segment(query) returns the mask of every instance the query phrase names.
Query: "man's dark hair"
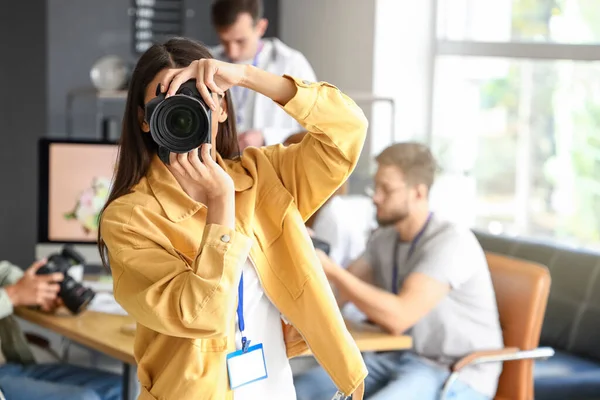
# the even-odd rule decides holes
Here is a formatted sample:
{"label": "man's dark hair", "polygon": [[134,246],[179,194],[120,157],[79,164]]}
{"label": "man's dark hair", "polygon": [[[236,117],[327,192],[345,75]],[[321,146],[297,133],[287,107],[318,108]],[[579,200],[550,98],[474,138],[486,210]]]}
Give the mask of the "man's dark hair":
{"label": "man's dark hair", "polygon": [[211,14],[212,18],[212,22],[215,27],[227,27],[233,25],[240,14],[246,13],[250,14],[255,24],[259,19],[263,18],[263,0],[214,0],[212,4]]}

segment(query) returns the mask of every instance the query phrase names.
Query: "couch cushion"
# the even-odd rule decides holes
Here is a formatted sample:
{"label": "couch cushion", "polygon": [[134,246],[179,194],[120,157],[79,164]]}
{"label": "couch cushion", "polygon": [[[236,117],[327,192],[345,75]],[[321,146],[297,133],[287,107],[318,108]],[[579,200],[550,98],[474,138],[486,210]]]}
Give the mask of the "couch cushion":
{"label": "couch cushion", "polygon": [[581,315],[580,321],[574,334],[572,342],[568,349],[572,353],[600,361],[600,352],[599,339],[598,341],[600,330],[600,306],[597,304],[587,303],[586,306]]}
{"label": "couch cushion", "polygon": [[541,331],[540,346],[550,346],[556,349],[568,349],[572,332],[575,325],[576,319],[580,308],[579,304],[566,298],[558,296],[558,297],[552,295],[552,289],[548,302]]}
{"label": "couch cushion", "polygon": [[575,356],[565,352],[557,351],[554,357],[547,360],[536,362],[534,370],[535,389],[535,400],[583,400],[600,399],[600,363]]}
{"label": "couch cushion", "polygon": [[513,239],[513,251],[511,255],[517,258],[528,260],[539,263],[549,268],[550,272],[552,272],[551,266],[553,265],[553,261],[557,256],[558,252],[556,248],[545,244],[525,241],[517,241]]}

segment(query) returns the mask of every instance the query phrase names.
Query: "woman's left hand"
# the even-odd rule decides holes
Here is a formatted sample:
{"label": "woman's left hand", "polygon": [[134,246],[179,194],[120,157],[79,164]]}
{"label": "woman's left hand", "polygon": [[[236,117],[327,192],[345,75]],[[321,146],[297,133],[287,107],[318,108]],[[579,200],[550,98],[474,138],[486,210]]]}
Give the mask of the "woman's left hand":
{"label": "woman's left hand", "polygon": [[216,93],[222,96],[230,87],[242,85],[246,77],[247,65],[229,63],[213,59],[201,59],[193,62],[186,68],[172,69],[165,76],[161,82],[161,91],[166,93],[166,98],[175,94],[181,85],[191,79],[196,79],[196,85],[205,102],[213,111],[216,110],[216,105],[212,97],[210,92]]}

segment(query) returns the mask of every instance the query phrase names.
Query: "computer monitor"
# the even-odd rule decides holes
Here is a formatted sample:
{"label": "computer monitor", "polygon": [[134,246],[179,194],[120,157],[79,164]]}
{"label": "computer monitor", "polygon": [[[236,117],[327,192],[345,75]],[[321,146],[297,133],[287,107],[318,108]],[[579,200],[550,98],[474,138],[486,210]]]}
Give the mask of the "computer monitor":
{"label": "computer monitor", "polygon": [[39,143],[38,240],[36,248],[36,257],[41,258],[60,250],[64,244],[72,244],[86,259],[88,264],[101,264],[97,246],[98,215],[105,202],[109,192],[116,161],[118,148],[115,143],[94,141],[74,140],[40,139]]}

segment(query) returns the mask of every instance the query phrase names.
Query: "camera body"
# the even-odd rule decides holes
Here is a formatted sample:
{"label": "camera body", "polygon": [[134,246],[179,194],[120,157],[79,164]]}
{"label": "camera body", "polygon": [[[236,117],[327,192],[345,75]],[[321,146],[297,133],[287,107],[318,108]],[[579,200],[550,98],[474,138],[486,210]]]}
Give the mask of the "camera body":
{"label": "camera body", "polygon": [[85,263],[84,257],[73,249],[71,245],[65,245],[60,253],[55,253],[49,256],[46,264],[36,271],[38,275],[44,275],[59,272],[63,274],[64,278],[60,285],[60,290],[58,294],[67,308],[74,314],[78,314],[82,311],[86,309],[88,305],[95,295],[94,291],[86,287],[75,281],[72,277],[68,275],[68,270],[74,265]]}
{"label": "camera body", "polygon": [[311,237],[312,242],[315,249],[318,249],[324,252],[325,254],[329,255],[330,251],[330,244],[327,242],[317,238]]}
{"label": "camera body", "polygon": [[170,153],[186,153],[205,143],[211,143],[211,124],[212,112],[203,99],[196,86],[196,80],[192,79],[181,85],[175,95],[165,98],[166,93],[161,93],[159,84],[156,90],[156,97],[148,102],[145,106],[145,118],[150,127],[151,138],[159,145],[158,154],[163,162],[168,165]]}

